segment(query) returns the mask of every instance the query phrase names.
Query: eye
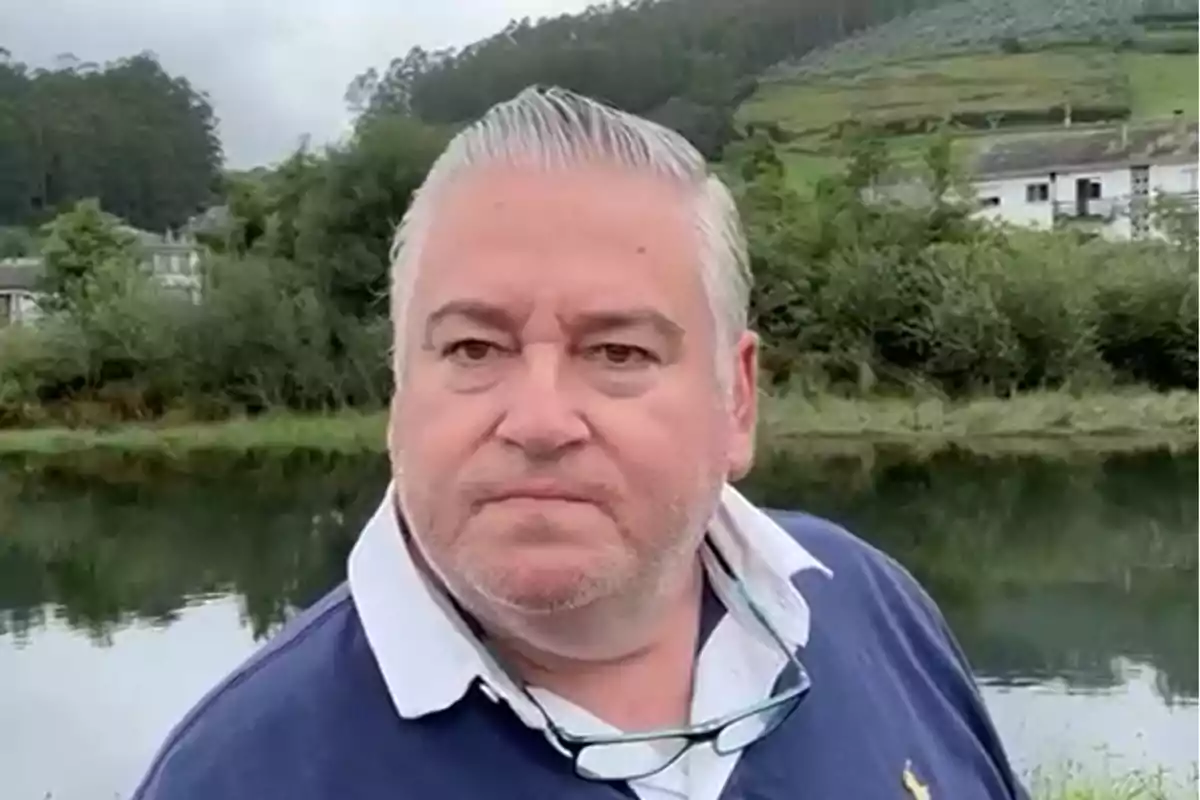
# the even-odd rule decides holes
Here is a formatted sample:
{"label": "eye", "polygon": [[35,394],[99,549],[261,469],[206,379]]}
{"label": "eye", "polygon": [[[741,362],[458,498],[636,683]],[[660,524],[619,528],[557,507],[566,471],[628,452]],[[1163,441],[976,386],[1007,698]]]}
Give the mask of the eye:
{"label": "eye", "polygon": [[648,350],[634,345],[615,343],[605,343],[589,348],[588,355],[592,358],[600,361],[606,366],[617,368],[632,368],[658,362],[656,356]]}
{"label": "eye", "polygon": [[500,347],[492,342],[476,339],[464,339],[447,344],[442,350],[442,356],[466,365],[482,363],[499,353]]}

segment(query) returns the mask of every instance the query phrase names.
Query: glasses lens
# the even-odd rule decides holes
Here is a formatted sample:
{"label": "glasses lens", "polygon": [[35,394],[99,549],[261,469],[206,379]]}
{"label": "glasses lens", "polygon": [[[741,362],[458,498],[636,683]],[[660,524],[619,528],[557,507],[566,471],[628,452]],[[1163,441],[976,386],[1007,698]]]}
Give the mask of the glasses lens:
{"label": "glasses lens", "polygon": [[721,730],[714,743],[714,750],[723,755],[742,750],[754,742],[765,737],[778,727],[799,702],[800,696],[798,695],[763,710],[734,721]]}
{"label": "glasses lens", "polygon": [[583,776],[600,780],[626,780],[650,775],[663,769],[681,755],[689,744],[685,738],[664,738],[651,741],[606,743],[588,745],[581,750],[576,759],[576,768]]}

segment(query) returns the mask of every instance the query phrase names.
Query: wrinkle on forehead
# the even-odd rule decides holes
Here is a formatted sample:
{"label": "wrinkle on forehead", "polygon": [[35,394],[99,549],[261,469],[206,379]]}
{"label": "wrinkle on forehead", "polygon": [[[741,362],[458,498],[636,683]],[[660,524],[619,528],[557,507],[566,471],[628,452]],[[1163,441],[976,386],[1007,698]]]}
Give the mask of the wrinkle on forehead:
{"label": "wrinkle on forehead", "polygon": [[[438,202],[438,210],[422,250],[413,298],[417,319],[434,307],[465,294],[502,304],[531,300],[533,291],[572,287],[576,294],[605,293],[602,304],[619,307],[648,304],[638,301],[637,292],[648,292],[653,283],[663,298],[678,303],[693,296],[707,303],[700,277],[700,242],[688,193],[678,181],[610,166],[590,166],[559,170],[524,171],[500,164],[461,176]],[[447,283],[464,283],[446,296]],[[620,283],[628,284],[622,298]]]}
{"label": "wrinkle on forehead", "polygon": [[[561,169],[525,169],[504,163],[479,167],[456,178],[439,198],[422,254],[435,262],[441,244],[462,242],[463,237],[482,243],[495,239],[523,237],[529,245],[535,237],[544,237],[541,246],[552,246],[566,222],[575,235],[609,244],[616,238],[628,239],[630,255],[651,255],[668,244],[686,245],[698,259],[700,242],[694,225],[694,198],[689,189],[678,180],[654,174],[637,173],[623,167],[604,164],[584,165]],[[634,241],[639,234],[645,240]]]}

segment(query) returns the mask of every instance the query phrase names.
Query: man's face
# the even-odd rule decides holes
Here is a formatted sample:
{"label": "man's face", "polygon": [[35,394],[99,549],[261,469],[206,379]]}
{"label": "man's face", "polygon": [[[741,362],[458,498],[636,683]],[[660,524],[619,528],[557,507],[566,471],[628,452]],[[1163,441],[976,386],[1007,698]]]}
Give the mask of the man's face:
{"label": "man's face", "polygon": [[[393,403],[389,440],[403,511],[423,554],[449,586],[529,614],[583,606],[607,597],[652,592],[667,573],[690,566],[697,542],[726,478],[744,472],[751,458],[755,404],[755,338],[745,333],[736,347],[718,343],[700,273],[698,237],[687,192],[669,181],[603,165],[548,172],[493,165],[460,177],[440,199],[424,245],[401,341],[405,367]],[[715,351],[733,373],[732,392],[718,386]]]}

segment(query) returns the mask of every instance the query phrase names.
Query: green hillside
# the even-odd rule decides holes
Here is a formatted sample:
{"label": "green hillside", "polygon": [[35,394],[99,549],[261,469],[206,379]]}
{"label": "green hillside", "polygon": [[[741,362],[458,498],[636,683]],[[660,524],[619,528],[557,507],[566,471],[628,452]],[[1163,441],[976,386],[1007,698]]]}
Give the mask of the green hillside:
{"label": "green hillside", "polygon": [[1015,47],[1029,50],[1076,43],[1142,45],[1160,50],[1188,50],[1195,54],[1196,0],[960,0],[903,16],[870,28],[857,35],[805,54],[798,60],[778,65],[772,70],[772,77],[806,76],[860,69],[884,62]]}
{"label": "green hillside", "polygon": [[1197,72],[1195,6],[1145,14],[1146,4],[1124,0],[1082,0],[1053,9],[1042,0],[968,0],[909,15],[770,71],[736,115],[741,126],[765,129],[780,143],[784,162],[793,178],[803,184],[837,167],[838,140],[846,123],[864,124],[890,135],[893,153],[901,163],[920,151],[923,132],[948,119],[961,135],[955,145],[962,156],[994,134],[1062,126],[1069,110],[1071,125],[1145,121],[1172,116],[1178,109],[1191,119],[1197,118]]}

